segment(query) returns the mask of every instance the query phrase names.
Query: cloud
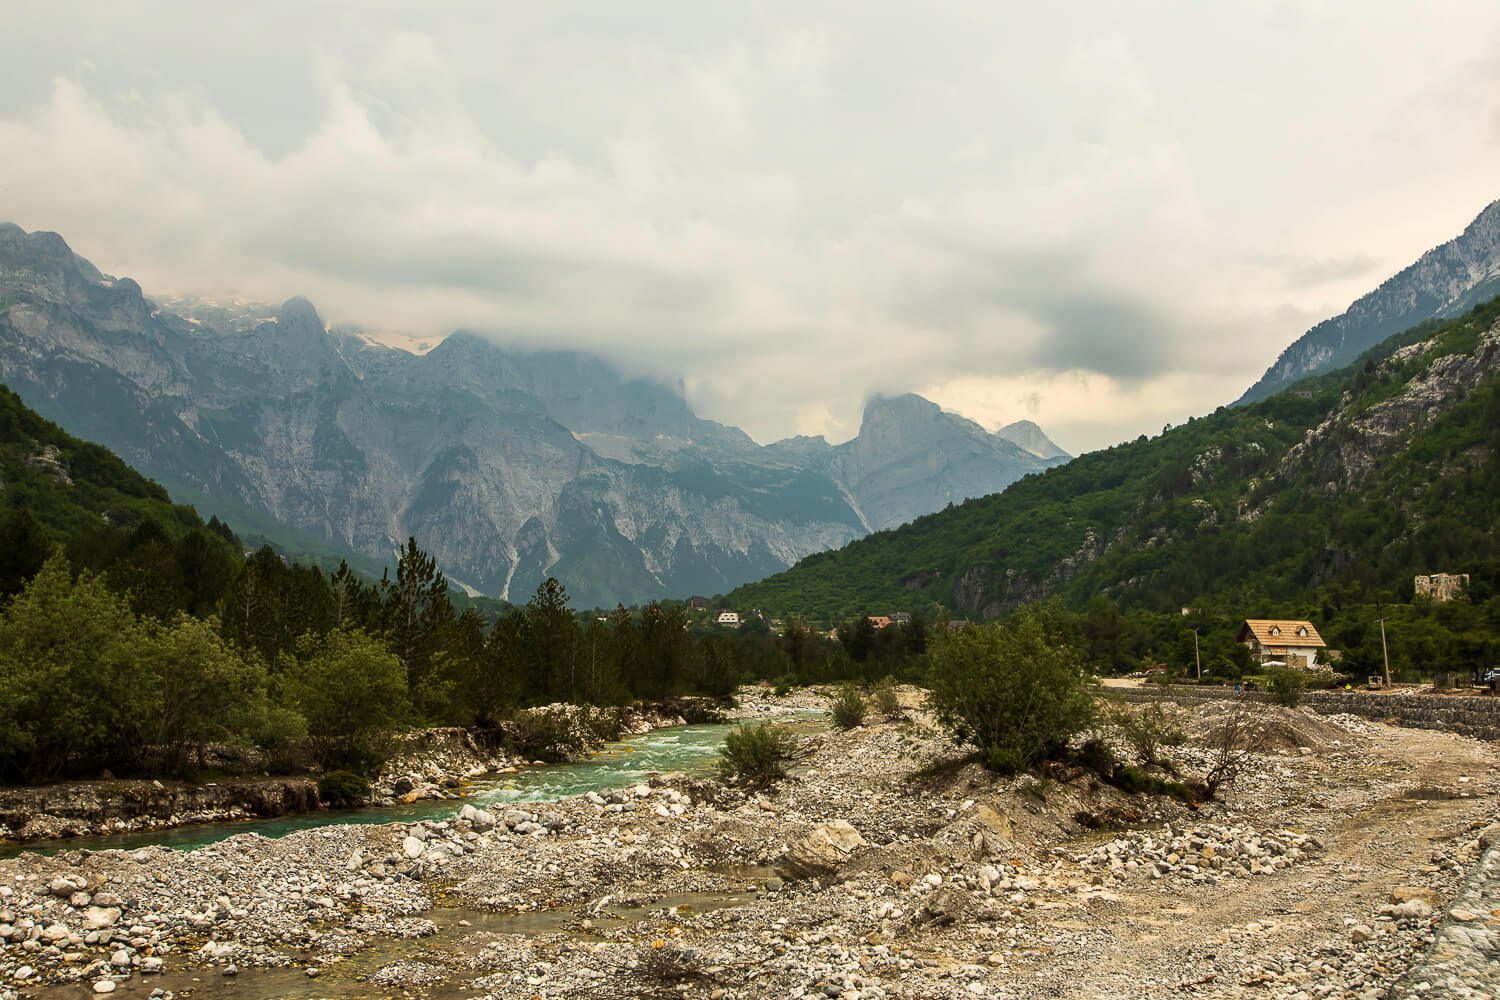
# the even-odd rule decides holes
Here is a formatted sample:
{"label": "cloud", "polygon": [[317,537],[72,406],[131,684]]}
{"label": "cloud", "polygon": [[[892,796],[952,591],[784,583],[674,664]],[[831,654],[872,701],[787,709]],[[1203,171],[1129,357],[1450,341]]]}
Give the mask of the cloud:
{"label": "cloud", "polygon": [[[149,293],[231,294],[271,302],[303,293],[332,321],[428,339],[464,327],[521,347],[560,346],[597,351],[631,372],[682,380],[696,408],[766,440],[796,432],[848,436],[869,394],[918,390],[989,425],[1033,417],[1073,451],[1128,438],[1232,399],[1299,333],[1458,228],[1491,197],[1500,154],[1483,136],[1489,109],[1432,101],[1394,149],[1376,125],[1426,91],[1421,69],[1388,57],[1402,45],[1423,53],[1454,44],[1440,26],[1416,16],[1298,13],[1299,31],[1260,15],[1100,3],[1069,12],[972,7],[924,13],[877,5],[767,8],[762,14],[646,5],[632,12],[513,4],[446,5],[415,18],[375,5],[353,18],[330,8],[297,9],[301,31],[288,35],[277,12],[242,11],[228,27],[204,13],[148,3],[129,17],[36,9],[0,42],[0,149],[25,153],[0,157],[0,217],[58,232],[105,271],[135,276]],[[1358,22],[1361,46],[1313,45]],[[1435,164],[1422,136],[1441,137],[1448,154]],[[1476,2],[1470,19],[1494,25],[1500,14]]]}

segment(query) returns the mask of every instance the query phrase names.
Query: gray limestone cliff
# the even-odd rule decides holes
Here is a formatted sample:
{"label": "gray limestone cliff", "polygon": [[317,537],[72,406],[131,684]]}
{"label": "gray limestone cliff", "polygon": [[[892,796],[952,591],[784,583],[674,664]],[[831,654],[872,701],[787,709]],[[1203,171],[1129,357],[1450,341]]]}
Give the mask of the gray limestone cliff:
{"label": "gray limestone cliff", "polygon": [[1458,237],[1424,254],[1420,259],[1353,303],[1346,312],[1317,324],[1281,353],[1280,357],[1237,402],[1242,404],[1264,399],[1306,376],[1341,368],[1384,339],[1428,319],[1452,317],[1500,293],[1500,200],[1487,206]]}
{"label": "gray limestone cliff", "polygon": [[349,557],[369,569],[387,562],[409,534],[434,555],[453,581],[475,591],[523,601],[548,574],[559,577],[583,606],[725,591],[868,533],[1005,486],[1065,457],[1038,431],[1022,438],[1047,452],[1040,455],[913,395],[871,402],[860,437],[836,447],[819,438],[797,438],[762,447],[740,430],[695,416],[677,386],[622,376],[599,358],[568,352],[519,353],[461,331],[422,356],[380,345],[350,330],[328,330],[310,301],[294,297],[278,308],[176,303],[172,311],[145,297],[136,282],[104,276],[56,236],[0,224],[0,378],[42,414],[74,434],[102,443],[185,501],[296,553]]}

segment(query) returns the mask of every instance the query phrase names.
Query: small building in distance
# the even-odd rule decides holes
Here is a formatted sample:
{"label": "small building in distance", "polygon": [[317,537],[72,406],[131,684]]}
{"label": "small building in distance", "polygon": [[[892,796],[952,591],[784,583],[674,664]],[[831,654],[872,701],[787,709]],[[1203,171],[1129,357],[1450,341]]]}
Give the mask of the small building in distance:
{"label": "small building in distance", "polygon": [[1425,597],[1437,602],[1452,601],[1468,588],[1470,578],[1468,574],[1437,573],[1429,575],[1417,575],[1414,579],[1414,596]]}
{"label": "small building in distance", "polygon": [[893,623],[890,616],[882,615],[877,616],[868,616],[867,620],[872,624],[875,629],[880,630],[888,627]]}
{"label": "small building in distance", "polygon": [[710,606],[710,602],[707,597],[699,596],[690,596],[686,603],[688,609],[692,611],[704,611],[708,610]]}
{"label": "small building in distance", "polygon": [[906,612],[894,612],[889,617],[892,624],[901,625],[909,625],[912,621],[912,616]]}
{"label": "small building in distance", "polygon": [[740,615],[734,611],[725,609],[719,611],[715,622],[720,625],[737,627],[741,623]]}
{"label": "small building in distance", "polygon": [[1239,632],[1237,641],[1247,646],[1259,665],[1283,665],[1291,669],[1310,670],[1315,669],[1318,652],[1326,648],[1326,644],[1311,622],[1302,620],[1268,620],[1246,619]]}

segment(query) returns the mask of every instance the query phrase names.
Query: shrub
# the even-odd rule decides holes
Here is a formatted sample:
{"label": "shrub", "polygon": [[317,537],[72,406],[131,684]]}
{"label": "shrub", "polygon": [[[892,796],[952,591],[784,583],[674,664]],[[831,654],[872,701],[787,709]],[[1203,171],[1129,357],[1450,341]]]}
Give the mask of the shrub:
{"label": "shrub", "polygon": [[347,770],[330,771],[318,780],[318,796],[325,805],[343,807],[354,805],[369,798],[371,790],[370,782],[363,776]]}
{"label": "shrub", "polygon": [[1284,669],[1271,671],[1269,679],[1272,696],[1277,703],[1287,707],[1296,707],[1300,705],[1307,682],[1306,676],[1297,671]]}
{"label": "shrub", "polygon": [[787,730],[772,724],[763,722],[741,724],[727,735],[724,746],[720,750],[720,771],[724,781],[752,788],[765,788],[785,777],[787,765],[802,755],[796,739]]}
{"label": "shrub", "polygon": [[874,705],[877,711],[888,720],[895,721],[905,717],[898,697],[894,680],[890,677],[886,677],[875,684],[872,694]]}
{"label": "shrub", "polygon": [[584,733],[565,713],[537,710],[519,712],[502,726],[504,744],[514,753],[528,760],[539,760],[550,763],[566,761],[576,756],[586,749]]}
{"label": "shrub", "polygon": [[338,630],[318,639],[309,636],[301,645],[297,661],[287,671],[286,682],[296,706],[306,720],[308,737],[315,757],[321,766],[365,771],[374,770],[384,758],[389,736],[407,712],[407,678],[401,662],[380,640],[361,631]]}
{"label": "shrub", "polygon": [[1072,648],[1053,642],[1037,616],[1025,613],[1006,625],[973,626],[940,638],[931,648],[931,703],[938,719],[957,739],[978,746],[984,764],[995,771],[1011,772],[1029,768],[1063,750],[1069,738],[1092,724],[1094,708],[1080,661]]}
{"label": "shrub", "polygon": [[1215,798],[1219,790],[1234,783],[1239,775],[1265,746],[1263,713],[1244,698],[1239,698],[1232,703],[1222,719],[1208,735],[1205,742],[1209,758],[1208,767],[1199,786],[1201,797],[1209,799]]}
{"label": "shrub", "polygon": [[841,686],[838,694],[832,700],[832,716],[835,726],[843,730],[851,730],[863,724],[867,709],[865,701],[855,686],[851,684]]}
{"label": "shrub", "polygon": [[1139,709],[1117,703],[1108,710],[1108,719],[1118,730],[1122,738],[1143,765],[1157,765],[1161,763],[1161,751],[1163,747],[1181,745],[1186,739],[1181,712],[1163,698],[1158,697]]}

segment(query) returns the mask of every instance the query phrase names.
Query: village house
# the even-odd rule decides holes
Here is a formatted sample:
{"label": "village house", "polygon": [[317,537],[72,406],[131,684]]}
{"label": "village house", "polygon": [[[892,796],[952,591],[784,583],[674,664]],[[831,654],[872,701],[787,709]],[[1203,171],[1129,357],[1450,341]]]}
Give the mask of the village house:
{"label": "village house", "polygon": [[1269,620],[1247,619],[1242,626],[1236,640],[1249,648],[1257,663],[1263,666],[1283,666],[1294,669],[1308,670],[1315,669],[1318,653],[1327,646],[1311,622],[1300,620]]}
{"label": "village house", "polygon": [[895,612],[889,616],[891,623],[899,625],[904,624],[909,625],[912,621],[912,617],[909,613],[903,612]]}
{"label": "village house", "polygon": [[891,617],[884,615],[878,616],[868,616],[867,619],[877,631],[888,627],[893,623]]}
{"label": "village house", "polygon": [[740,616],[736,611],[727,610],[720,610],[716,619],[717,624],[725,626],[738,626],[740,623]]}
{"label": "village house", "polygon": [[691,596],[687,601],[687,606],[689,610],[696,611],[704,611],[708,610],[710,606],[710,602],[708,598],[701,596]]}

